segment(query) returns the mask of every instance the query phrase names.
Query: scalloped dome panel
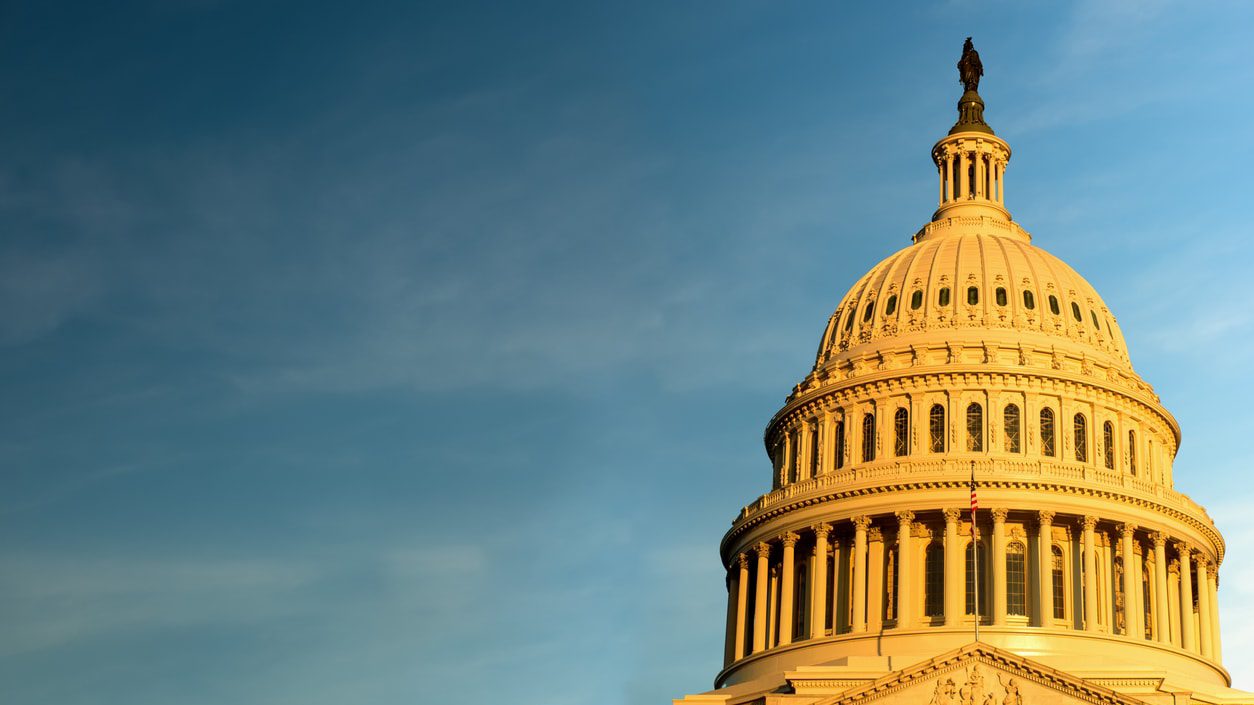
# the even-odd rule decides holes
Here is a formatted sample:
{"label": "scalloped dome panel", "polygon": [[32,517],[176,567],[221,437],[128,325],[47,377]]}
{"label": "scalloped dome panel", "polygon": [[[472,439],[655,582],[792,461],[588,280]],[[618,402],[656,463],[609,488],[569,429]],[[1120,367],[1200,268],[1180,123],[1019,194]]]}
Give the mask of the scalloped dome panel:
{"label": "scalloped dome panel", "polygon": [[816,361],[816,368],[841,360],[871,354],[880,349],[905,346],[943,331],[948,338],[996,338],[999,332],[1014,332],[1016,340],[1070,350],[1131,372],[1131,364],[1124,339],[1115,318],[1093,287],[1061,259],[1027,242],[1026,232],[1013,235],[968,232],[924,237],[880,262],[854,284],[829,320]]}

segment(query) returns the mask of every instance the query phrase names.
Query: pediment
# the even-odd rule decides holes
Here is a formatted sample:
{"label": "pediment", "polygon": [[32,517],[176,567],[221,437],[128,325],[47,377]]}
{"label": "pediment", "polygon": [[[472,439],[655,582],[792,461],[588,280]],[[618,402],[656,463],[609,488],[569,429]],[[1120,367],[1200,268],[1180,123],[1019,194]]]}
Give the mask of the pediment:
{"label": "pediment", "polygon": [[1074,705],[1078,703],[1093,705],[1145,705],[1144,701],[1119,693],[1097,684],[1042,665],[1020,656],[991,646],[977,643],[891,673],[876,680],[815,701],[813,705],[863,705],[874,702],[878,705]]}

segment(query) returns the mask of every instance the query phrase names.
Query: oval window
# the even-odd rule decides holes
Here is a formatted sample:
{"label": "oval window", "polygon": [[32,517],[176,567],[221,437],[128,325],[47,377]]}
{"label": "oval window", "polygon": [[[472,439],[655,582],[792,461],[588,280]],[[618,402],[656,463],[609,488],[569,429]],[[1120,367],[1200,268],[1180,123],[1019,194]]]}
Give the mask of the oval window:
{"label": "oval window", "polygon": [[873,314],[874,306],[874,302],[869,302],[866,307],[864,312],[863,321],[865,322],[870,320]]}
{"label": "oval window", "polygon": [[1035,307],[1034,294],[1030,291],[1023,291],[1023,300],[1025,308],[1032,311]]}
{"label": "oval window", "polygon": [[1071,309],[1074,317],[1077,322],[1082,322],[1082,316],[1080,308],[1077,303],[1073,302],[1071,304]]}
{"label": "oval window", "polygon": [[941,306],[948,306],[950,302],[950,291],[948,287],[944,287],[939,290],[938,299],[938,304]]}
{"label": "oval window", "polygon": [[923,298],[923,293],[921,290],[917,290],[912,294],[911,301],[911,309],[916,310],[920,308],[922,304]]}
{"label": "oval window", "polygon": [[995,301],[998,306],[1007,306],[1007,293],[1005,288],[998,287],[995,292]]}
{"label": "oval window", "polygon": [[1051,311],[1054,315],[1060,315],[1060,310],[1059,303],[1056,297],[1051,294],[1048,298],[1049,303],[1049,307]]}
{"label": "oval window", "polygon": [[969,287],[967,291],[967,301],[969,305],[975,305],[979,303],[979,292],[977,287]]}
{"label": "oval window", "polygon": [[894,295],[890,296],[887,302],[885,311],[885,315],[892,315],[895,311],[896,306],[897,302],[897,297],[894,293]]}
{"label": "oval window", "polygon": [[1096,330],[1100,331],[1100,324],[1096,315],[1094,311],[1090,311],[1092,322]]}
{"label": "oval window", "polygon": [[851,330],[853,326],[856,314],[856,312],[851,310],[846,320],[845,327],[845,331],[847,332]]}

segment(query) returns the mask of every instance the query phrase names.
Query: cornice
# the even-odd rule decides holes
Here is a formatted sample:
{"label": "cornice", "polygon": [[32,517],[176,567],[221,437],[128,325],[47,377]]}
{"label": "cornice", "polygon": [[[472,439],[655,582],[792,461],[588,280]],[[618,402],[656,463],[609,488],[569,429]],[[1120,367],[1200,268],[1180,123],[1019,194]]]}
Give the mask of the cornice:
{"label": "cornice", "polygon": [[[762,524],[804,508],[859,497],[886,495],[914,490],[942,491],[967,489],[969,480],[955,478],[951,479],[918,480],[833,490],[800,497],[751,513],[747,506],[720,542],[720,550],[726,564],[729,548],[736,540]],[[1149,499],[1098,488],[1043,481],[997,479],[976,481],[977,487],[987,490],[1019,490],[1095,498],[1145,510],[1176,521],[1206,538],[1215,548],[1216,560],[1222,564],[1226,547],[1222,536],[1212,523],[1202,521],[1188,512]],[[1149,532],[1169,530],[1169,525],[1143,525],[1142,529]],[[859,507],[857,515],[867,514],[866,507]],[[893,514],[894,509],[886,507],[883,514]],[[1017,509],[1034,509],[1034,507],[1013,507]],[[834,520],[828,517],[824,523]]]}

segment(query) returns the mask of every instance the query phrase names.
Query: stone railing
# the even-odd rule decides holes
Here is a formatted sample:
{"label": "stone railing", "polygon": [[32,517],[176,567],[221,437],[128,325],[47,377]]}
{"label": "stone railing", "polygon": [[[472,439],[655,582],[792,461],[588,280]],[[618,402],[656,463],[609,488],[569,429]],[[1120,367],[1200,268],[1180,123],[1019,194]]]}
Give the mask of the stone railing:
{"label": "stone railing", "polygon": [[[976,477],[980,480],[1034,479],[1060,481],[1080,485],[1117,490],[1154,499],[1199,517],[1210,519],[1204,508],[1186,495],[1144,478],[1083,464],[1043,460],[982,458],[975,460]],[[797,499],[847,486],[887,480],[907,480],[924,476],[942,476],[967,478],[971,470],[971,459],[952,458],[923,459],[894,458],[850,467],[792,483],[764,495],[742,509],[734,524],[738,524],[758,514]]]}

